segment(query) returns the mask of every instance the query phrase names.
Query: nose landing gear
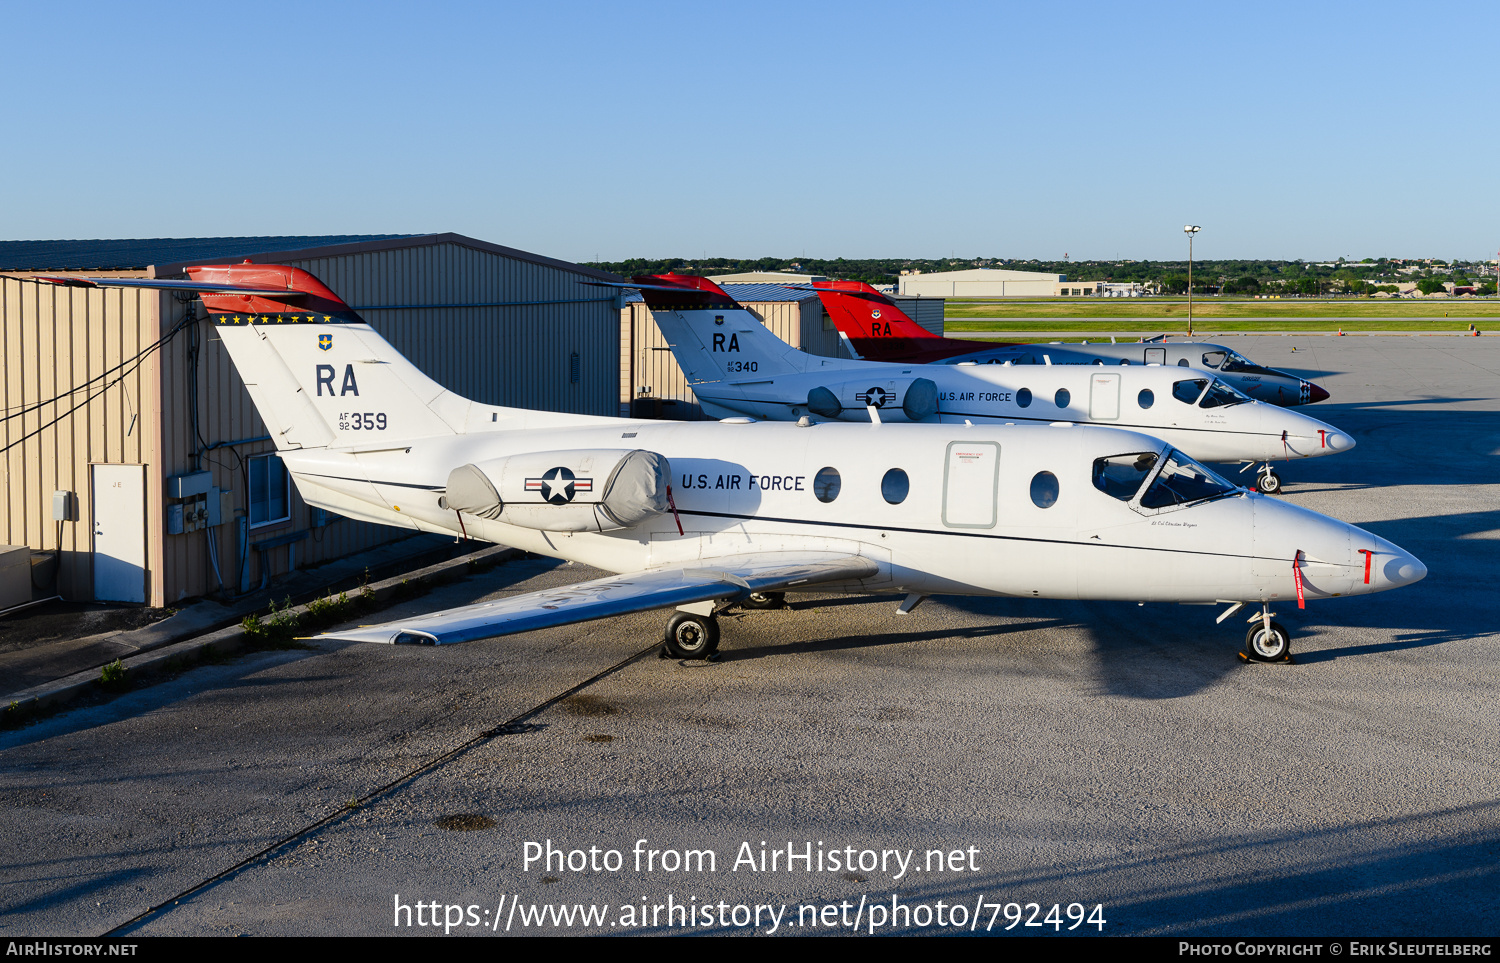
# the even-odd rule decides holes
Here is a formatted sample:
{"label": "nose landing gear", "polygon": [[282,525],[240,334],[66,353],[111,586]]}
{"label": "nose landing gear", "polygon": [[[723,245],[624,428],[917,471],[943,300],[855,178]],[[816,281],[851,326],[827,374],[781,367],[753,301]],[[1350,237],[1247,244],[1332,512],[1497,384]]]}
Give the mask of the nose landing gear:
{"label": "nose landing gear", "polygon": [[1279,475],[1267,464],[1258,476],[1256,482],[1256,489],[1263,494],[1279,494],[1282,490],[1282,481]]}
{"label": "nose landing gear", "polygon": [[1272,613],[1268,603],[1262,603],[1262,612],[1251,617],[1241,656],[1246,661],[1289,664],[1293,662],[1289,633],[1281,624],[1271,620]]}

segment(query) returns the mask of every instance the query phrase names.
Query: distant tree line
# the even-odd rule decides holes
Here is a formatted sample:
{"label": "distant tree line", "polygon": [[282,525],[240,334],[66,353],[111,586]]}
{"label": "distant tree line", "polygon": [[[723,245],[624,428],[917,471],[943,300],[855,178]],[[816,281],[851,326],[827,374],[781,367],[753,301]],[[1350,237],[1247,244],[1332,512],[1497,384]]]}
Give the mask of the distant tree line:
{"label": "distant tree line", "polygon": [[[762,257],[753,259],[701,258],[632,259],[618,262],[591,262],[589,266],[626,276],[674,272],[699,275],[733,274],[760,271],[791,272],[885,284],[896,283],[903,273],[931,273],[982,268],[1030,271],[1065,275],[1069,280],[1143,283],[1165,294],[1186,294],[1188,262],[1139,260],[1050,261],[989,258],[908,259],[904,258],[851,259],[789,258]],[[1478,293],[1495,294],[1494,269],[1478,262],[1369,258],[1362,261],[1315,264],[1297,260],[1195,260],[1192,267],[1194,294],[1279,295],[1323,296],[1341,294],[1367,295],[1384,289],[1395,290],[1395,282],[1416,282],[1425,293],[1441,289],[1444,282],[1475,286]]]}

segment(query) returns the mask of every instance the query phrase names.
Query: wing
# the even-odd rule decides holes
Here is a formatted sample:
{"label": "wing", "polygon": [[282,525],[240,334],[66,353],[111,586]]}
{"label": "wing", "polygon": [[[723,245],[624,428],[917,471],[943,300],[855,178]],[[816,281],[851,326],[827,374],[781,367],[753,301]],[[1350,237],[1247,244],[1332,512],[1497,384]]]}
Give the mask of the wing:
{"label": "wing", "polygon": [[808,585],[866,579],[878,574],[878,566],[866,557],[844,553],[804,552],[775,552],[705,560],[699,566],[657,570],[606,577],[569,586],[466,606],[378,625],[321,634],[317,638],[397,644],[445,644],[463,642],[666,607],[713,600],[734,601],[755,592],[777,591]]}

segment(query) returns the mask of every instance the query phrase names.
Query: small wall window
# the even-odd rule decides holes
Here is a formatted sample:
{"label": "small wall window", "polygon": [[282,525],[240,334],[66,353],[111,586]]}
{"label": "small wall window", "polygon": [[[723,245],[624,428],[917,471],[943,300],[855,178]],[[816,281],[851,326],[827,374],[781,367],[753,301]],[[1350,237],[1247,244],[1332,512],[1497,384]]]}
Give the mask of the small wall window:
{"label": "small wall window", "polygon": [[841,478],[839,472],[831,467],[825,467],[819,471],[815,477],[813,485],[813,491],[818,500],[825,503],[830,503],[838,497],[841,487]]}
{"label": "small wall window", "polygon": [[909,493],[909,479],[905,471],[896,467],[885,473],[882,479],[881,486],[882,497],[890,504],[900,504],[906,499]]}
{"label": "small wall window", "polygon": [[1037,507],[1045,509],[1050,507],[1056,503],[1059,492],[1059,483],[1054,473],[1043,471],[1038,473],[1033,477],[1030,488],[1031,499]]}
{"label": "small wall window", "polygon": [[1069,390],[1065,389],[1058,389],[1055,395],[1055,404],[1059,409],[1066,408],[1070,404],[1071,396]]}
{"label": "small wall window", "polygon": [[247,458],[247,466],[249,478],[249,520],[252,528],[288,521],[290,517],[290,480],[284,464],[276,454]]}

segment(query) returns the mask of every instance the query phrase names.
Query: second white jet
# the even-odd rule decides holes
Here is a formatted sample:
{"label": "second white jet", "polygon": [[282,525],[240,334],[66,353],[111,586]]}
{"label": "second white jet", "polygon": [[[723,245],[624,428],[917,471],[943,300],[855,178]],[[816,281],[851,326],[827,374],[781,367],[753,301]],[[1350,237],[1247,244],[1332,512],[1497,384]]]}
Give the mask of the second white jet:
{"label": "second white jet", "polygon": [[631,286],[638,287],[705,412],[717,418],[745,415],[772,420],[794,420],[807,416],[830,420],[994,424],[1081,423],[1123,428],[1153,434],[1203,462],[1261,463],[1257,487],[1267,493],[1280,491],[1281,479],[1270,467],[1273,461],[1319,457],[1353,449],[1355,441],[1349,434],[1294,410],[1254,401],[1208,371],[1156,365],[1124,366],[1106,370],[1072,365],[917,365],[816,357],[784,343],[713,281],[697,276],[669,275],[634,277]]}

